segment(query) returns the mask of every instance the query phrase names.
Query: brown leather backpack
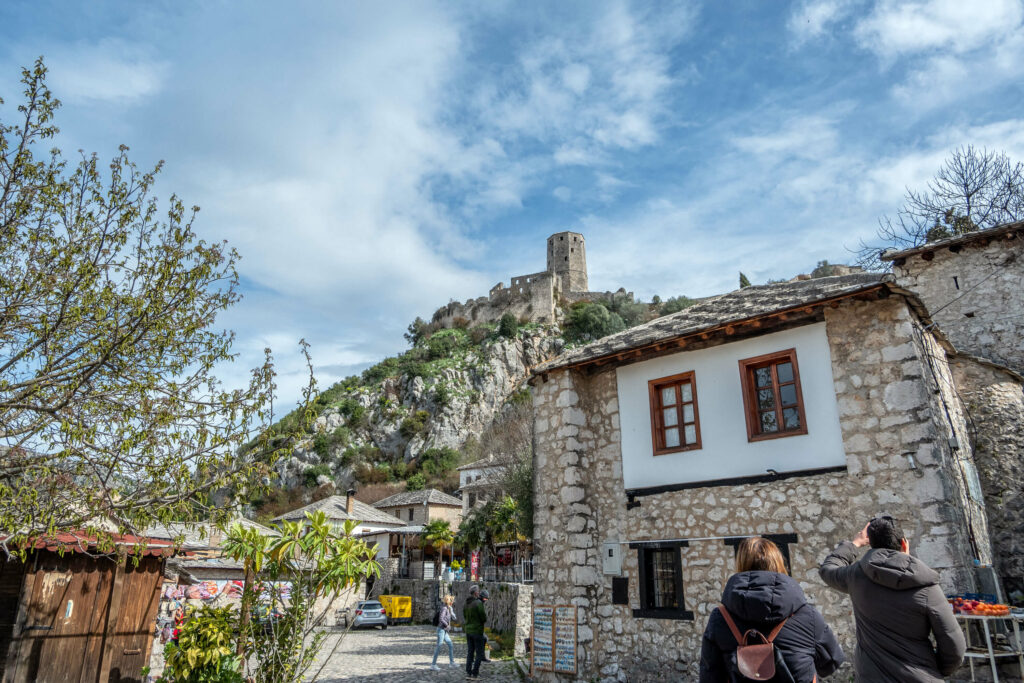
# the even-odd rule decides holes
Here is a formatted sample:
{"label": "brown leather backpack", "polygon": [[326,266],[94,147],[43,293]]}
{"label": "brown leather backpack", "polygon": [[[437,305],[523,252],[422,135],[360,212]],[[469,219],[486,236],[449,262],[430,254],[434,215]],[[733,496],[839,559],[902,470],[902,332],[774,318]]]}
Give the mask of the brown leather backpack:
{"label": "brown leather backpack", "polygon": [[[720,604],[718,609],[737,642],[736,658],[739,672],[748,679],[757,680],[770,680],[775,676],[776,672],[774,647],[773,642],[787,621],[788,617],[772,629],[768,636],[755,629],[751,629],[742,635],[724,605]],[[755,638],[761,641],[756,643],[748,642]]]}

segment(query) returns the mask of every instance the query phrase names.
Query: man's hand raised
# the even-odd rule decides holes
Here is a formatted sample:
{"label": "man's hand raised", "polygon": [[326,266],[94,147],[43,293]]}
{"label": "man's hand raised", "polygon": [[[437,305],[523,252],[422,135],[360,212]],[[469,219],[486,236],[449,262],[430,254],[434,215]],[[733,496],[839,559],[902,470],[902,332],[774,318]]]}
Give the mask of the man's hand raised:
{"label": "man's hand raised", "polygon": [[869,541],[868,537],[867,532],[870,522],[852,539],[852,544],[859,548],[869,545]]}

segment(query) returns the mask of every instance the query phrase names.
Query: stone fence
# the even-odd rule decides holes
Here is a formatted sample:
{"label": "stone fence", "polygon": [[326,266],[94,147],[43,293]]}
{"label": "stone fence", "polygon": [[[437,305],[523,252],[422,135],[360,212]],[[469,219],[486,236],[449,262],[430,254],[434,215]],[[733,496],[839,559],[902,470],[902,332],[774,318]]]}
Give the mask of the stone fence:
{"label": "stone fence", "polygon": [[515,654],[522,655],[525,651],[525,640],[530,634],[533,587],[525,584],[485,582],[475,584],[466,581],[452,582],[412,579],[392,579],[389,585],[381,585],[382,594],[408,595],[412,597],[412,619],[416,622],[430,622],[440,602],[441,595],[453,594],[457,621],[461,624],[463,617],[462,609],[468,599],[470,587],[476,584],[490,593],[486,606],[488,618],[486,626],[497,631],[516,631]]}

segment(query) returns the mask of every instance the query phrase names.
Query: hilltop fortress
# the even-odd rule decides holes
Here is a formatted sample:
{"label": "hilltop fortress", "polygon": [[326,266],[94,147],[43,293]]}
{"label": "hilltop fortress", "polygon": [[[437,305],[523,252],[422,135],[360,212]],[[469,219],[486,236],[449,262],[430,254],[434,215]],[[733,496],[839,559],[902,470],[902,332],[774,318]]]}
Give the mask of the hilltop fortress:
{"label": "hilltop fortress", "polygon": [[[611,300],[613,292],[589,292],[584,235],[573,232],[559,232],[547,238],[547,267],[545,271],[512,277],[509,287],[501,282],[492,287],[488,295],[461,302],[453,301],[433,313],[432,322],[449,328],[461,319],[473,324],[498,321],[503,315],[510,313],[521,319],[545,323],[557,322],[560,318],[562,306],[583,300],[596,301]],[[632,300],[632,294],[620,288],[619,293],[624,293]]]}

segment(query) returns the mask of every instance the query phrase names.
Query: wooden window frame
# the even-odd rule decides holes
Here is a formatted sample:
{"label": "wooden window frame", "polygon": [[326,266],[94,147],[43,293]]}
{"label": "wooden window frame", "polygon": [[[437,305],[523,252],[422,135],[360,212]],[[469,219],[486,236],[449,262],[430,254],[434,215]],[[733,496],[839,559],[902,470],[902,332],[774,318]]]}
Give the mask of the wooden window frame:
{"label": "wooden window frame", "polygon": [[[808,434],[808,430],[802,395],[802,390],[796,348],[789,349],[740,360],[739,364],[748,438],[748,442],[753,442]],[[775,367],[779,362],[788,362],[792,363],[796,392],[797,408],[800,425],[798,429],[785,430],[781,429],[775,432],[761,433],[760,422],[756,392],[757,388],[753,380],[753,372],[757,369],[771,365],[772,385],[777,414],[781,425],[783,421],[783,407],[780,392],[780,385]]]}
{"label": "wooden window frame", "polygon": [[[637,551],[638,585],[639,609],[632,609],[634,618],[645,618],[687,620],[694,620],[694,613],[685,609],[685,597],[682,570],[681,549],[689,545],[687,541],[669,541],[653,543],[631,543],[630,548]],[[647,577],[648,551],[673,551],[673,581],[677,599],[677,608],[659,608],[648,606],[650,601],[650,591],[654,589],[649,584]]]}
{"label": "wooden window frame", "polygon": [[[697,390],[694,370],[648,381],[653,455],[656,456],[701,449],[701,437]],[[678,447],[668,447],[664,445],[663,407],[661,401],[661,389],[671,385],[676,388],[677,425],[681,442]],[[694,414],[695,440],[693,444],[685,443],[685,426],[690,423],[684,423],[682,407],[686,404],[692,404]],[[686,382],[691,385],[692,401],[683,403],[679,387]]]}

